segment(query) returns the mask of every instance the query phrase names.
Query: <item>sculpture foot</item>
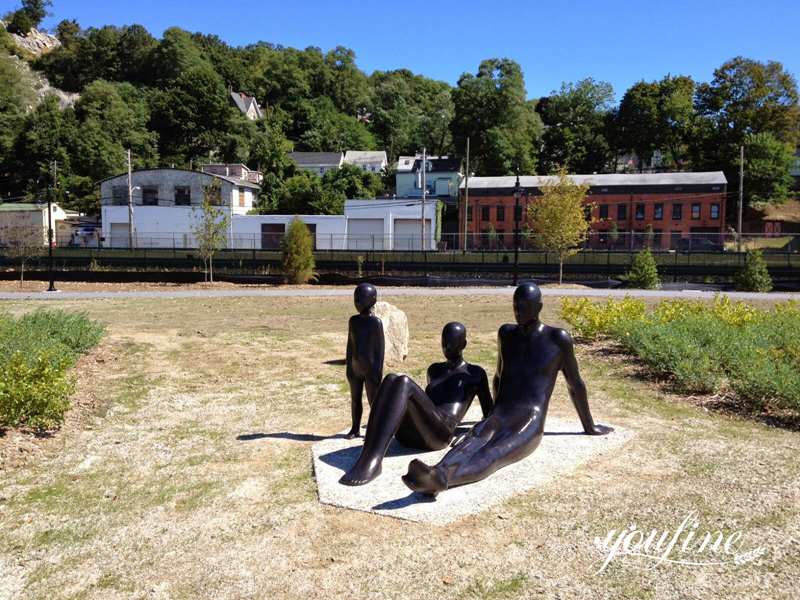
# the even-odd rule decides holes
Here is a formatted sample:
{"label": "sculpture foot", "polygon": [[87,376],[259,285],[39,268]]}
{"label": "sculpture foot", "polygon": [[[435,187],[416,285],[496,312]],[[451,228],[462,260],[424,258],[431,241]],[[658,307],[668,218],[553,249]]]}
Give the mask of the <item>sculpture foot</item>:
{"label": "sculpture foot", "polygon": [[357,486],[364,485],[372,481],[380,475],[382,471],[382,467],[379,461],[378,463],[372,466],[362,467],[358,463],[340,478],[339,483],[350,486]]}
{"label": "sculpture foot", "polygon": [[447,483],[442,473],[434,467],[429,466],[417,459],[413,459],[409,465],[407,474],[402,477],[404,484],[412,490],[421,493],[431,495],[435,497],[438,493],[447,489]]}
{"label": "sculpture foot", "polygon": [[360,437],[360,431],[357,429],[353,430],[351,430],[345,435],[345,439],[352,439]]}

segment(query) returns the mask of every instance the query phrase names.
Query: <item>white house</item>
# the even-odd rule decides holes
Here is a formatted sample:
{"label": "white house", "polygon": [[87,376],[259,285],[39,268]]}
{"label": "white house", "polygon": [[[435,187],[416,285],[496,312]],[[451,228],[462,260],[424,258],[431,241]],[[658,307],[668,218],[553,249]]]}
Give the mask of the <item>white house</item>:
{"label": "white house", "polygon": [[[347,249],[354,250],[420,250],[422,229],[421,225],[422,207],[421,199],[400,198],[360,200],[346,200],[344,213],[347,219]],[[435,239],[437,209],[435,200],[429,200],[425,206],[425,250],[436,249]]]}
{"label": "white house", "polygon": [[[195,243],[192,233],[195,220],[200,214],[200,207],[206,192],[214,181],[219,182],[219,197],[216,202],[229,217],[247,214],[252,208],[260,187],[251,181],[236,177],[178,169],[149,169],[132,172],[133,223],[134,247],[163,247],[172,248],[193,247]],[[101,214],[103,247],[130,247],[129,229],[130,225],[128,202],[128,173],[101,180]]]}
{"label": "white house", "polygon": [[385,151],[360,151],[350,150],[345,153],[343,162],[349,164],[353,164],[363,169],[361,170],[379,174],[385,169],[388,163],[387,155]]}

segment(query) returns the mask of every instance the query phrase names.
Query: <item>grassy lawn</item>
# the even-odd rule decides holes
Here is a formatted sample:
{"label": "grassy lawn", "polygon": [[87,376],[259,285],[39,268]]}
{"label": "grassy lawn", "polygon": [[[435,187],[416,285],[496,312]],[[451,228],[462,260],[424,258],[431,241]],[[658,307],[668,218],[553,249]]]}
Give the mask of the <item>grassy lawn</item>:
{"label": "grassy lawn", "polygon": [[[349,426],[349,402],[343,366],[325,362],[343,358],[350,301],[342,298],[109,300],[63,302],[59,307],[85,311],[109,327],[103,343],[80,364],[76,404],[94,408],[52,438],[35,442],[12,431],[0,438],[0,598],[503,598],[526,597],[597,598],[795,598],[800,570],[800,434],[708,411],[636,378],[616,357],[606,357],[589,347],[579,347],[579,357],[596,420],[633,429],[637,435],[620,451],[599,457],[552,484],[514,498],[499,507],[441,528],[323,506],[317,503],[309,442],[254,434],[294,433],[325,437]],[[768,552],[758,561],[737,567],[644,566],[630,561],[615,560],[602,575],[594,574],[605,558],[593,545],[594,538],[635,523],[641,528],[675,529],[690,510],[699,512],[703,529],[742,530],[746,549],[764,545]],[[467,359],[494,371],[496,327],[513,319],[510,300],[487,297],[386,297],[409,314],[411,345],[406,372],[419,379],[430,362],[439,359],[439,334],[444,321],[462,320],[468,328]],[[560,380],[550,409],[554,415],[577,419]],[[35,309],[37,302],[3,304],[13,314]],[[557,324],[557,301],[549,299],[543,319]]]}

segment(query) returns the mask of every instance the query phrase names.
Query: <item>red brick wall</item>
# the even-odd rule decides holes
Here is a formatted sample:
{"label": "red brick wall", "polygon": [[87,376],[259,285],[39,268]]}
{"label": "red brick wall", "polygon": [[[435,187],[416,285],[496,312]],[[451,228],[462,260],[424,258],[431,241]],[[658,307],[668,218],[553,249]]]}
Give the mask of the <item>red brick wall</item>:
{"label": "red brick wall", "polygon": [[[649,224],[655,232],[661,231],[660,238],[656,238],[655,247],[669,248],[671,244],[671,232],[685,238],[694,230],[725,232],[725,192],[672,192],[668,193],[622,194],[590,194],[585,200],[595,205],[592,211],[592,230],[600,233],[612,230],[612,223],[616,221],[619,234],[633,232],[643,234]],[[468,233],[485,233],[491,224],[497,233],[505,232],[505,247],[513,247],[514,215],[515,198],[510,195],[477,196],[471,194],[469,202],[472,207],[472,219],[467,222]],[[531,195],[520,199],[522,214],[520,224],[523,229],[526,221],[527,205],[535,201],[539,196]],[[677,203],[682,204],[681,220],[673,220],[672,205]],[[627,216],[619,221],[617,211],[620,204],[627,206]],[[644,219],[636,219],[637,204],[644,204]],[[700,204],[700,218],[692,218],[692,204]],[[655,209],[658,204],[664,205],[662,219],[655,219]],[[608,206],[608,219],[600,220],[601,207]],[[718,205],[719,217],[712,218],[712,205]],[[464,231],[463,209],[459,217],[460,231]],[[599,236],[592,236],[593,245],[601,245]],[[502,216],[499,220],[497,207],[503,207]],[[488,220],[484,210],[488,206]]]}

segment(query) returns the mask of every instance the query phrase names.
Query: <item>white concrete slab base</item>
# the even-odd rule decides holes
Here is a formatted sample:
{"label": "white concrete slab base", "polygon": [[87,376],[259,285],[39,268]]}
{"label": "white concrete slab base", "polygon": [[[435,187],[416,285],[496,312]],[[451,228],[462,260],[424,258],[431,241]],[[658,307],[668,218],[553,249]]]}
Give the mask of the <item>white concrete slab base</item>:
{"label": "white concrete slab base", "polygon": [[[313,463],[320,503],[414,521],[443,525],[467,515],[478,513],[515,495],[540,486],[572,470],[582,463],[618,448],[632,437],[632,431],[615,427],[613,432],[604,436],[590,436],[583,434],[578,418],[566,419],[547,417],[544,439],[536,451],[524,460],[500,470],[481,482],[447,490],[434,499],[412,492],[402,483],[401,476],[405,474],[410,461],[416,457],[428,464],[435,464],[447,451],[421,452],[403,447],[393,441],[383,462],[382,474],[368,485],[352,487],[339,484],[338,480],[359,456],[363,439],[348,440],[339,435],[312,445]],[[472,425],[468,420],[464,425]]]}

